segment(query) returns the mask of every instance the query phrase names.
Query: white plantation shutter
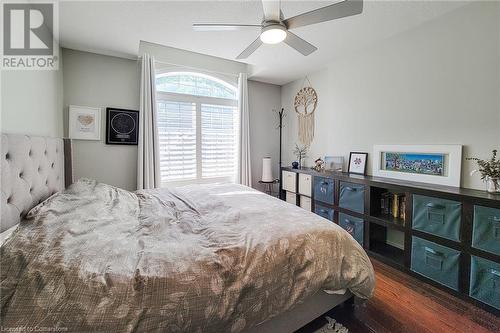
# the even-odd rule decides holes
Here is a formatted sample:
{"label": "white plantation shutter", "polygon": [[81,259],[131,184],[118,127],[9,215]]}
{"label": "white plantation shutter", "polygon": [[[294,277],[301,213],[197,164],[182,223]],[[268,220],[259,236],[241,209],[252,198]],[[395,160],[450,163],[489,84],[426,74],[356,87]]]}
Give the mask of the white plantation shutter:
{"label": "white plantation shutter", "polygon": [[[173,185],[199,182],[236,181],[238,164],[239,117],[235,87],[228,85],[223,91],[221,81],[211,81],[205,76],[198,78],[191,72],[188,77],[173,77],[157,76],[157,87],[161,87],[157,92],[160,169],[162,184],[167,185]],[[183,82],[194,82],[192,87]]]}
{"label": "white plantation shutter", "polygon": [[197,167],[196,154],[197,150],[196,139],[196,104],[192,103],[169,101],[158,101],[158,128],[159,138],[160,172],[162,183],[167,182],[197,179]]}
{"label": "white plantation shutter", "polygon": [[206,178],[227,177],[234,181],[237,170],[237,160],[238,118],[237,107],[231,106],[201,104],[201,142],[202,150],[202,177]]}

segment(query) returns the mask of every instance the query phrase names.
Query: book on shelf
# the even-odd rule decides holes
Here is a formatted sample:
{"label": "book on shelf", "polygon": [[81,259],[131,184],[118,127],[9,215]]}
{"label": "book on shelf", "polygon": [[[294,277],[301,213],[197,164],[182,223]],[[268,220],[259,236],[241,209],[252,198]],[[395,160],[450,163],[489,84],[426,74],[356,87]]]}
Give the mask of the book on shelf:
{"label": "book on shelf", "polygon": [[380,201],[380,209],[381,213],[385,215],[389,215],[396,219],[400,219],[404,226],[406,219],[406,197],[404,194],[398,193],[384,192],[386,193],[382,193]]}
{"label": "book on shelf", "polygon": [[399,212],[399,218],[403,221],[403,225],[405,224],[406,220],[406,197],[407,196],[403,195],[400,197]]}

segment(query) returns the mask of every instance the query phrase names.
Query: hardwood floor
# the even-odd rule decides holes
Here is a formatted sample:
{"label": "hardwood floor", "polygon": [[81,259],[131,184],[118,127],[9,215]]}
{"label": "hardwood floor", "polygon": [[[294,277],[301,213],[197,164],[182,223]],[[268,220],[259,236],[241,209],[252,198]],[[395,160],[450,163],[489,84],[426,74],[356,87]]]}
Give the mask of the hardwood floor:
{"label": "hardwood floor", "polygon": [[[476,333],[489,332],[500,332],[500,318],[477,307],[425,283],[378,261],[372,259],[376,274],[376,287],[374,296],[368,302],[356,299],[354,303],[338,307],[325,314],[335,319],[348,328],[350,333],[367,332],[383,333],[388,332],[442,333],[447,332],[472,332]],[[324,315],[296,332],[305,333],[314,332],[326,323]]]}

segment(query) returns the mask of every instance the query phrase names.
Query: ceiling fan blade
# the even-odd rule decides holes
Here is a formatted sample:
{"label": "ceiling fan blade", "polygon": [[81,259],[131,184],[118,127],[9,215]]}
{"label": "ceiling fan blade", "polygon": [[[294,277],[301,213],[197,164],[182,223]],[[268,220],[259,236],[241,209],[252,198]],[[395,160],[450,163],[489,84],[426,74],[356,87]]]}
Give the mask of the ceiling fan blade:
{"label": "ceiling fan blade", "polygon": [[299,27],[318,23],[359,14],[363,12],[363,0],[346,0],[321,8],[295,16],[287,19],[283,21],[287,28],[291,29]]}
{"label": "ceiling fan blade", "polygon": [[248,57],[254,52],[256,51],[258,47],[262,45],[262,42],[259,35],[259,37],[256,40],[249,45],[245,50],[236,57],[236,59],[244,59]]}
{"label": "ceiling fan blade", "polygon": [[227,31],[238,30],[248,28],[259,28],[261,27],[260,23],[259,25],[247,24],[193,24],[192,26],[194,31]]}
{"label": "ceiling fan blade", "polygon": [[278,0],[262,0],[263,9],[264,13],[264,20],[270,20],[279,22],[280,20],[280,1]]}
{"label": "ceiling fan blade", "polygon": [[307,56],[317,50],[315,46],[311,44],[294,34],[289,31],[287,31],[287,36],[284,42],[288,45],[296,50],[305,56]]}

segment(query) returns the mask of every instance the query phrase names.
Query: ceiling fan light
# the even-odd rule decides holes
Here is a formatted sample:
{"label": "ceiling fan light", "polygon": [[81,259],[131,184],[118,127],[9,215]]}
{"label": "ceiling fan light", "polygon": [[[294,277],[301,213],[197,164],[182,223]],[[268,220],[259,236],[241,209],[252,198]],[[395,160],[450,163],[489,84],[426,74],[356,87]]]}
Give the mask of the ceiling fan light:
{"label": "ceiling fan light", "polygon": [[281,25],[276,24],[276,25],[269,26],[264,28],[261,33],[260,38],[263,43],[268,44],[276,44],[281,42],[286,38],[287,34],[286,29]]}

